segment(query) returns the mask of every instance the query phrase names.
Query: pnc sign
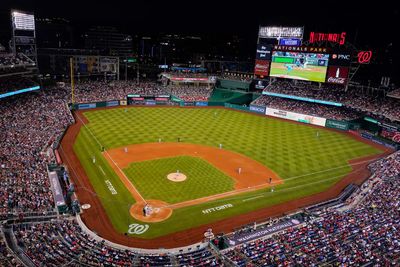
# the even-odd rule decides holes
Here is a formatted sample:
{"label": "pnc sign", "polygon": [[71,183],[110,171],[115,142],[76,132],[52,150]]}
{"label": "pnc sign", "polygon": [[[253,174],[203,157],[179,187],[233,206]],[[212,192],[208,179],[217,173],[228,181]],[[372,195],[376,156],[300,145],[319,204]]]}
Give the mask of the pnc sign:
{"label": "pnc sign", "polygon": [[310,32],[310,37],[309,42],[312,43],[322,42],[326,42],[339,43],[337,44],[342,45],[345,43],[346,33],[347,32],[337,33],[326,33]]}

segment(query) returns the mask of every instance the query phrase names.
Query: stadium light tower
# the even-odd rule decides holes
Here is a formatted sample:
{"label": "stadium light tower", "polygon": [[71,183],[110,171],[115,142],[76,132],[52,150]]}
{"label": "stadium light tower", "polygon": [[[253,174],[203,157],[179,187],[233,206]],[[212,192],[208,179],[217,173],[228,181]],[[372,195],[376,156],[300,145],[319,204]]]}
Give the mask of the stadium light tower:
{"label": "stadium light tower", "polygon": [[18,53],[22,53],[33,61],[37,67],[37,48],[36,43],[35,22],[35,18],[33,13],[19,11],[15,10],[11,10],[12,36],[11,40],[13,53],[16,55]]}

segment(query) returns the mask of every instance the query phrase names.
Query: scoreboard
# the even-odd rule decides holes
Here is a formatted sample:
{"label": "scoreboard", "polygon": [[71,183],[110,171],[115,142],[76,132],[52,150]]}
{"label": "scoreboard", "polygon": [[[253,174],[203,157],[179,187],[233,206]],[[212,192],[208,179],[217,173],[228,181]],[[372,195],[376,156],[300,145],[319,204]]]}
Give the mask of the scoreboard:
{"label": "scoreboard", "polygon": [[16,30],[21,30],[34,31],[35,29],[35,22],[34,15],[17,11],[13,11],[12,14],[12,21],[13,25]]}

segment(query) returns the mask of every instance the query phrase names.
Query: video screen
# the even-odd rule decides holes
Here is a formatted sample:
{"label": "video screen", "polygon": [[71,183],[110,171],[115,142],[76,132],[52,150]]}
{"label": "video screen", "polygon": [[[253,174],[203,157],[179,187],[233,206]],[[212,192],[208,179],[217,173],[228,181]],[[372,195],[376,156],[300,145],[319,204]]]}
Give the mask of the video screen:
{"label": "video screen", "polygon": [[272,59],[270,71],[270,76],[275,77],[320,82],[325,82],[329,57],[329,54],[305,53],[301,52],[279,51],[273,51],[272,55]]}

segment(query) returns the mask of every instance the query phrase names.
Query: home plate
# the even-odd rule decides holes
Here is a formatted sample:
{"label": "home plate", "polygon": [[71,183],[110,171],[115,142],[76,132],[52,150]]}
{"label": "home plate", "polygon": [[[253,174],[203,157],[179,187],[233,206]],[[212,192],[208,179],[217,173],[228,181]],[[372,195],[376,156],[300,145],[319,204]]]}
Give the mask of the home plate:
{"label": "home plate", "polygon": [[185,174],[176,172],[175,173],[171,173],[167,175],[167,177],[170,181],[177,182],[181,182],[186,180],[187,178],[187,176]]}

